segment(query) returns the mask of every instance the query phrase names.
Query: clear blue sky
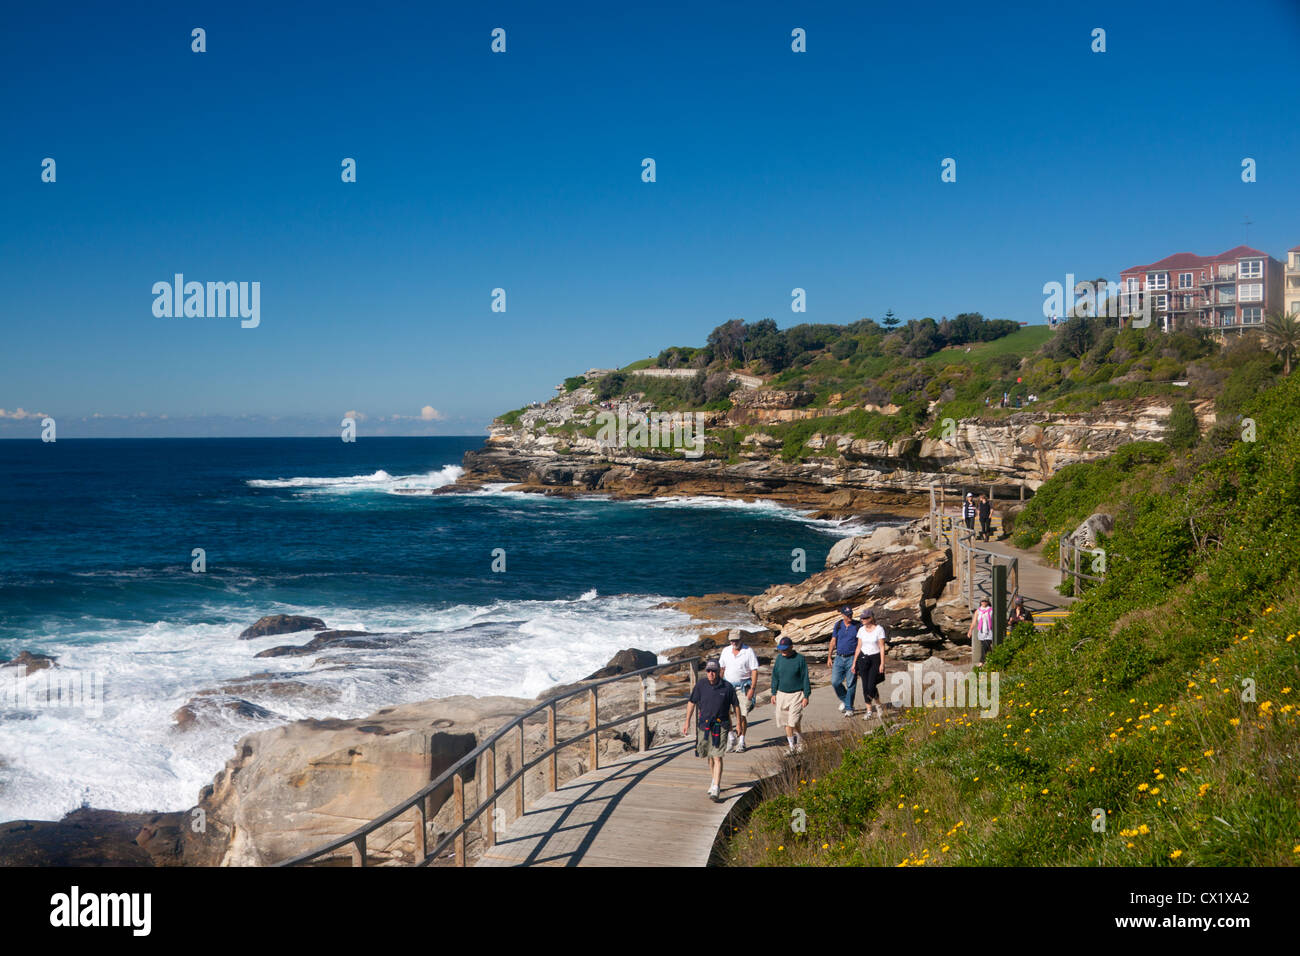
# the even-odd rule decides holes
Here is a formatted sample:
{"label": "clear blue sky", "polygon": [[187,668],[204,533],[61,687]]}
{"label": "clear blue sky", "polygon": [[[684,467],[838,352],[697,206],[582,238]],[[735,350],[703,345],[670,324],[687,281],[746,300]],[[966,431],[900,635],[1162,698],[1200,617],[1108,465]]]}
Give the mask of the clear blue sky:
{"label": "clear blue sky", "polygon": [[[592,366],[619,366],[673,344],[698,344],[725,319],[845,322],[893,311],[905,318],[969,311],[1040,323],[1043,282],[1108,274],[1179,251],[1214,254],[1244,241],[1277,256],[1300,242],[1300,5],[1294,0],[1195,2],[938,2],[922,4],[693,3],[313,4],[226,3],[12,6],[1,39],[0,237],[0,437],[38,436],[38,421],[14,418],[15,408],[55,415],[61,436],[335,433],[343,412],[361,411],[365,433],[475,434],[497,413],[549,395],[559,379]],[[237,319],[154,317],[152,285],[179,272],[194,280],[261,282],[261,327],[241,330]],[[507,29],[507,53],[489,52],[492,28]],[[793,287],[807,289],[807,314],[789,311]],[[940,183],[942,158],[957,159],[957,183]],[[207,29],[207,53],[191,53],[190,30]],[[357,159],[358,182],[340,182],[342,158]],[[508,312],[490,312],[492,288],[506,288]],[[1258,161],[1258,182],[1241,182],[1242,157]],[[57,183],[40,182],[42,158],[57,160]],[[808,53],[790,51],[792,28],[806,29]],[[1090,52],[1092,28],[1106,28],[1107,52]],[[658,182],[641,182],[642,157],[656,159]]]}

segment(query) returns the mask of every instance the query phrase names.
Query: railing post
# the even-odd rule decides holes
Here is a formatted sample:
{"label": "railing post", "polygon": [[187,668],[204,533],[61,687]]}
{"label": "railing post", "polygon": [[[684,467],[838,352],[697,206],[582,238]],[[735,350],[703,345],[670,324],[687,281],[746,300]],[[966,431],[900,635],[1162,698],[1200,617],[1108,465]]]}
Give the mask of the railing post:
{"label": "railing post", "polygon": [[551,752],[547,762],[547,771],[548,793],[557,790],[557,753],[555,748],[557,744],[556,733],[556,703],[552,699],[547,712],[547,745]]}
{"label": "railing post", "polygon": [[643,674],[640,680],[641,685],[640,694],[640,718],[638,724],[638,750],[643,753],[647,748],[649,736],[648,719],[647,711],[648,707],[647,678]]}
{"label": "railing post", "polygon": [[351,844],[351,865],[361,867],[366,866],[366,836],[363,834]]}
{"label": "railing post", "polygon": [[453,777],[453,797],[455,813],[455,823],[458,831],[454,843],[455,865],[461,867],[466,866],[465,851],[465,838],[463,828],[465,820],[464,785],[462,773],[458,770]]}
{"label": "railing post", "polygon": [[596,730],[598,723],[598,703],[597,688],[593,685],[589,691],[589,704],[590,712],[588,729],[591,733],[589,737],[589,757],[591,770],[599,769],[599,761],[598,734]]}
{"label": "railing post", "polygon": [[518,727],[519,736],[518,741],[518,768],[520,775],[517,785],[516,798],[516,817],[523,817],[525,809],[525,791],[526,775],[523,770],[525,762],[525,746],[523,721],[521,720]]}
{"label": "railing post", "polygon": [[496,826],[495,813],[497,805],[496,794],[496,746],[495,741],[486,753],[487,761],[485,782],[490,805],[484,815],[487,821],[485,837],[486,846],[490,848],[496,844]]}
{"label": "railing post", "polygon": [[426,855],[426,828],[427,824],[425,800],[421,799],[417,804],[415,814],[413,835],[414,841],[414,855],[416,864],[422,863]]}

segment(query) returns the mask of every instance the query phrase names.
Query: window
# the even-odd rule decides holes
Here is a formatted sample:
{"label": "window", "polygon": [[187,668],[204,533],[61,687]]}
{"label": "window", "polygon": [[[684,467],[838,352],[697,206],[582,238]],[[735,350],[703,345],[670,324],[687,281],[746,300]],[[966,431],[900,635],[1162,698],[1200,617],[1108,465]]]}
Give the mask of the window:
{"label": "window", "polygon": [[1194,307],[1195,297],[1191,295],[1184,295],[1182,298],[1182,306],[1183,310],[1190,310]]}
{"label": "window", "polygon": [[1162,290],[1168,288],[1168,273],[1160,272],[1162,273],[1148,273],[1146,277],[1147,288],[1153,290]]}
{"label": "window", "polygon": [[1262,307],[1244,307],[1242,311],[1242,324],[1262,324]]}
{"label": "window", "polygon": [[1124,291],[1129,292],[1135,292],[1139,290],[1139,283],[1137,277],[1129,277],[1124,280]]}
{"label": "window", "polygon": [[1168,294],[1163,294],[1155,296],[1155,303],[1158,310],[1165,311],[1168,307]]}
{"label": "window", "polygon": [[1180,273],[1178,286],[1181,290],[1193,287],[1193,273],[1189,272],[1184,273]]}
{"label": "window", "polygon": [[1263,288],[1262,283],[1248,283],[1239,286],[1239,300],[1242,302],[1257,302],[1262,301],[1262,292]]}
{"label": "window", "polygon": [[1263,265],[1262,260],[1251,260],[1241,262],[1240,267],[1240,278],[1260,278],[1263,274]]}

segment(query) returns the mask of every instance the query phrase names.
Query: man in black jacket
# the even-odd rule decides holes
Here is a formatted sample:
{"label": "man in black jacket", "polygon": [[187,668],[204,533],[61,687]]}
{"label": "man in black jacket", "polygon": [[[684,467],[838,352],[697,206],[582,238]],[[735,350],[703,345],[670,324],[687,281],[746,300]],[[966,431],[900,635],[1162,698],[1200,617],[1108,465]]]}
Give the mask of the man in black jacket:
{"label": "man in black jacket", "polygon": [[991,528],[991,503],[985,494],[981,493],[978,500],[977,509],[978,516],[981,528],[981,539],[986,541],[989,540]]}

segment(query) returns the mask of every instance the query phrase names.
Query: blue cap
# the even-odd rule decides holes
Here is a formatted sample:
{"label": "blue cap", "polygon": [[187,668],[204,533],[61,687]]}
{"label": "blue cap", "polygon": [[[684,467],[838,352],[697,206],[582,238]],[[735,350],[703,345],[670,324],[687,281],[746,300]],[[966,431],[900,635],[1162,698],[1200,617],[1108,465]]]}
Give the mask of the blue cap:
{"label": "blue cap", "polygon": [[778,650],[784,650],[791,649],[793,645],[792,641],[787,637],[783,637],[778,640],[776,646]]}

